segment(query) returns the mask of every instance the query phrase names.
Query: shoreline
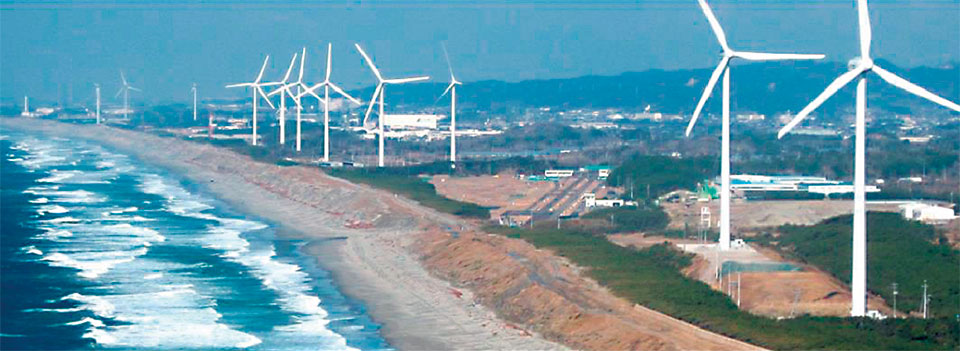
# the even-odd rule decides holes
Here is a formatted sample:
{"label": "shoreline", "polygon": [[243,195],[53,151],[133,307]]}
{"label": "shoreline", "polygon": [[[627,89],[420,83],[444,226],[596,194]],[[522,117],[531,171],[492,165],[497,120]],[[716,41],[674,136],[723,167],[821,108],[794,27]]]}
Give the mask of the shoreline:
{"label": "shoreline", "polygon": [[[260,163],[228,150],[209,145],[102,126],[64,124],[60,122],[19,118],[2,118],[0,126],[26,132],[80,139],[103,145],[170,173],[175,179],[188,181],[199,190],[227,204],[231,209],[274,225],[278,238],[304,240],[301,253],[315,258],[316,265],[330,273],[338,289],[350,299],[361,302],[372,320],[382,326],[380,333],[392,347],[402,350],[478,349],[567,349],[559,344],[519,332],[504,331],[494,313],[469,299],[456,298],[449,292],[450,284],[432,276],[399,242],[422,228],[423,220],[392,211],[375,190],[323,175],[315,167],[282,167]],[[375,229],[356,230],[342,227],[343,217],[375,222]],[[305,190],[307,186],[311,195],[326,195],[326,199],[290,196],[289,190]],[[293,179],[276,179],[272,173],[290,173]],[[297,178],[310,178],[310,182],[298,182]],[[313,201],[323,200],[320,207]]]}
{"label": "shoreline", "polygon": [[317,265],[330,273],[337,288],[348,298],[361,302],[374,322],[382,326],[381,335],[391,346],[401,350],[491,349],[502,350],[555,350],[578,349],[609,350],[762,350],[760,347],[709,331],[618,297],[568,260],[548,250],[540,250],[524,240],[486,233],[473,222],[439,212],[395,194],[329,176],[312,166],[283,167],[259,162],[222,147],[98,125],[74,125],[51,121],[20,118],[2,118],[0,126],[58,136],[83,139],[115,149],[195,183],[199,188],[241,213],[251,213],[277,226],[277,234],[288,239],[305,240],[301,253],[314,258]]}

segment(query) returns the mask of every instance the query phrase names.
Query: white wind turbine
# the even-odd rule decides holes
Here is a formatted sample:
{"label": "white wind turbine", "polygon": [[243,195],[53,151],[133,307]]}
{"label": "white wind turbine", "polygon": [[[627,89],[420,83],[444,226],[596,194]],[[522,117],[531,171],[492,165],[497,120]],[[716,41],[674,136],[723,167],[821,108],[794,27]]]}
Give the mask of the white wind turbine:
{"label": "white wind turbine", "polygon": [[688,125],[686,131],[686,136],[689,136],[706,102],[710,96],[722,72],[723,76],[722,98],[721,167],[721,209],[719,249],[727,251],[730,247],[730,138],[729,134],[730,120],[729,113],[730,79],[729,63],[734,59],[741,59],[752,61],[799,60],[822,59],[825,55],[766,53],[735,51],[729,47],[723,30],[708,4],[703,0],[698,0],[701,8],[708,20],[723,50],[723,56],[710,78]]}
{"label": "white wind turbine", "polygon": [[285,144],[285,129],[286,97],[289,96],[294,99],[299,108],[299,101],[290,90],[290,86],[287,82],[291,74],[297,58],[297,53],[295,53],[292,58],[287,70],[282,81],[278,82],[281,86],[267,95],[270,96],[280,94],[279,124],[280,132],[279,140],[281,145]]}
{"label": "white wind turbine", "polygon": [[279,84],[277,83],[260,83],[269,59],[269,55],[267,55],[256,79],[252,82],[232,84],[226,86],[226,88],[249,87],[252,89],[253,99],[252,103],[253,105],[253,136],[252,144],[257,146],[257,129],[258,97],[263,97],[271,108],[275,108],[262,88],[265,86],[271,86]]}
{"label": "white wind turbine", "polygon": [[115,96],[115,98],[120,97],[121,93],[123,96],[123,113],[125,120],[128,116],[129,109],[128,104],[128,99],[129,91],[133,91],[142,92],[141,90],[130,85],[126,80],[124,75],[122,71],[120,71],[121,78],[122,82],[122,85]]}
{"label": "white wind turbine", "polygon": [[193,120],[196,121],[197,119],[197,87],[196,83],[193,83],[192,86],[191,91],[193,95]]}
{"label": "white wind turbine", "polygon": [[100,85],[95,83],[96,107],[96,123],[99,125],[101,122],[101,98]]}
{"label": "white wind turbine", "polygon": [[779,131],[778,138],[781,138],[841,88],[858,78],[856,101],[854,199],[853,227],[852,272],[851,286],[852,298],[851,315],[855,317],[864,316],[866,312],[866,221],[865,198],[865,171],[866,73],[873,72],[890,84],[960,113],[960,105],[940,97],[874,64],[870,54],[872,36],[870,20],[866,0],[857,0],[860,48],[860,57],[854,59],[849,62],[850,70],[836,78],[827,88],[802,110],[785,126]]}
{"label": "white wind turbine", "polygon": [[456,138],[455,134],[456,130],[456,87],[463,84],[456,79],[452,70],[452,66],[450,62],[448,53],[445,44],[442,44],[445,59],[448,65],[448,69],[450,74],[450,83],[441,96],[441,98],[449,92],[451,95],[451,119],[450,130],[451,134],[450,155],[450,160],[453,165],[451,166],[455,167],[456,157]]}
{"label": "white wind turbine", "polygon": [[299,96],[303,89],[309,88],[303,81],[305,60],[306,56],[306,48],[304,47],[301,54],[300,61],[300,69],[297,81],[291,84],[295,84],[297,88],[297,93],[293,101],[297,104],[296,127],[296,151],[301,151],[301,121],[302,107],[301,100]]}
{"label": "white wind turbine", "polygon": [[384,167],[384,99],[384,89],[386,84],[400,84],[428,80],[430,76],[423,76],[408,78],[387,79],[383,78],[380,72],[376,67],[371,59],[362,49],[359,44],[354,44],[367,63],[378,80],[378,83],[372,96],[362,124],[366,126],[368,117],[372,110],[375,103],[379,104],[378,125],[379,142],[378,163],[378,167]]}
{"label": "white wind turbine", "polygon": [[[353,97],[348,94],[338,86],[330,81],[330,77],[332,72],[332,44],[328,42],[328,50],[325,77],[324,81],[306,89],[298,95],[298,99],[307,94],[311,94],[324,104],[324,152],[323,161],[329,162],[329,107],[330,103],[329,98],[329,93],[331,89],[358,105],[362,104],[359,100]],[[324,87],[324,97],[321,99],[314,91],[320,87]]]}

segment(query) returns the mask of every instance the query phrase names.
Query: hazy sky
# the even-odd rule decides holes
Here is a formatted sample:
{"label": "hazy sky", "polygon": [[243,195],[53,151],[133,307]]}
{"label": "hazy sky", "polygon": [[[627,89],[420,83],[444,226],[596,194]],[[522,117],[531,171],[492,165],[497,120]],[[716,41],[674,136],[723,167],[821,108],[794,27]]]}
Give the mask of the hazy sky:
{"label": "hazy sky", "polygon": [[[327,41],[334,43],[334,80],[349,88],[371,85],[375,80],[351,45],[355,42],[363,44],[388,78],[427,73],[444,82],[448,78],[439,42],[446,41],[458,78],[466,82],[491,79],[515,81],[520,80],[570,77],[590,74],[611,75],[629,71],[711,67],[716,64],[720,49],[695,1],[633,1],[601,0],[593,1],[488,1],[480,3],[465,1],[326,1],[283,2],[185,1],[159,2],[92,1],[74,2],[46,1],[35,3],[0,1],[0,98],[7,103],[26,95],[48,100],[72,98],[74,102],[92,101],[95,81],[104,86],[104,99],[112,98],[119,86],[118,70],[122,68],[133,85],[145,91],[134,100],[163,101],[187,101],[191,82],[198,82],[203,97],[229,97],[246,95],[243,91],[223,89],[223,84],[253,80],[265,54],[271,55],[266,79],[279,79],[294,52],[307,45],[307,81],[320,80]],[[717,0],[711,3],[734,49],[823,53],[831,60],[846,62],[857,54],[855,1]],[[960,0],[877,0],[870,2],[874,33],[874,57],[888,60],[899,66],[937,66],[960,61]]]}

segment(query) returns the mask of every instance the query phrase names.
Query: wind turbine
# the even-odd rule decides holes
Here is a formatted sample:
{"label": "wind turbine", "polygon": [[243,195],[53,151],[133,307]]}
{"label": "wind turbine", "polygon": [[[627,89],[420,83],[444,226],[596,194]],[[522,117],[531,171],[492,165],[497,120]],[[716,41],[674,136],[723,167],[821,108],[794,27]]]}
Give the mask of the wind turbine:
{"label": "wind turbine", "polygon": [[430,76],[423,76],[407,78],[385,79],[367,54],[363,50],[360,45],[355,43],[355,46],[375,75],[378,80],[378,83],[371,99],[363,120],[363,125],[366,126],[367,120],[372,110],[375,103],[379,104],[378,125],[379,142],[378,163],[378,167],[384,167],[384,99],[384,89],[386,84],[400,84],[428,80]]}
{"label": "wind turbine", "polygon": [[688,125],[685,134],[689,136],[706,102],[709,98],[722,72],[723,75],[721,154],[721,202],[719,250],[726,250],[730,249],[730,139],[729,130],[730,125],[729,108],[730,86],[730,75],[729,64],[734,59],[741,59],[752,61],[801,60],[822,59],[824,55],[745,52],[732,50],[728,44],[723,30],[709,6],[705,0],[698,0],[701,8],[707,18],[718,41],[723,50],[723,56],[710,78]]}
{"label": "wind turbine", "polygon": [[130,85],[126,80],[124,75],[122,71],[120,71],[121,81],[122,79],[122,85],[116,94],[115,98],[120,96],[122,93],[123,97],[123,113],[125,120],[128,116],[129,109],[128,104],[128,99],[129,91],[133,91],[142,92],[141,90]]}
{"label": "wind turbine", "polygon": [[101,122],[101,96],[100,85],[98,84],[93,84],[95,85],[96,105],[96,123],[99,125]]}
{"label": "wind turbine", "polygon": [[292,97],[299,107],[299,101],[290,91],[290,85],[286,84],[294,66],[297,58],[297,53],[295,53],[292,58],[287,70],[282,81],[278,82],[282,85],[275,90],[268,94],[269,97],[280,93],[280,108],[279,112],[280,142],[281,145],[285,144],[285,121],[286,103],[285,105],[286,97],[285,95]]}
{"label": "wind turbine", "polygon": [[[324,162],[329,162],[329,157],[329,93],[331,89],[358,105],[362,104],[359,100],[351,96],[335,84],[330,81],[330,77],[332,72],[332,44],[328,42],[328,49],[325,79],[324,81],[306,89],[298,95],[298,99],[304,95],[311,94],[324,104],[324,154],[323,158]],[[324,97],[322,100],[314,91],[320,87],[324,87]]]}
{"label": "wind turbine", "polygon": [[268,83],[260,83],[269,59],[269,55],[267,55],[259,72],[256,78],[253,82],[241,83],[227,85],[226,88],[248,87],[252,88],[253,100],[252,102],[253,106],[253,139],[252,144],[257,146],[257,118],[258,96],[263,97],[271,108],[275,108],[262,88],[265,86],[271,86],[279,84],[274,82]]}
{"label": "wind turbine", "polygon": [[456,87],[463,84],[456,79],[452,70],[452,66],[450,62],[448,53],[445,44],[442,44],[444,54],[450,75],[450,83],[442,95],[441,98],[449,92],[451,95],[451,119],[450,130],[451,134],[450,155],[450,160],[452,164],[452,167],[455,167],[456,157],[456,138],[455,133],[456,129]]}
{"label": "wind turbine", "polygon": [[191,90],[193,94],[193,120],[196,121],[197,119],[197,87],[196,83],[193,83]]}
{"label": "wind turbine", "polygon": [[857,0],[860,48],[860,57],[854,59],[849,62],[850,70],[836,78],[826,89],[804,108],[785,126],[779,131],[778,138],[782,138],[813,111],[840,89],[858,78],[856,99],[854,193],[852,271],[851,288],[852,294],[851,315],[855,317],[865,316],[866,312],[866,221],[865,198],[865,172],[866,76],[867,72],[874,72],[882,79],[891,84],[906,91],[956,111],[960,112],[960,105],[940,97],[876,65],[870,56],[872,32],[866,0]]}
{"label": "wind turbine", "polygon": [[306,52],[306,48],[304,47],[301,54],[300,61],[300,69],[297,82],[291,83],[297,87],[297,93],[293,100],[297,104],[296,126],[296,151],[301,151],[301,118],[302,108],[300,96],[300,92],[308,87],[303,81]]}

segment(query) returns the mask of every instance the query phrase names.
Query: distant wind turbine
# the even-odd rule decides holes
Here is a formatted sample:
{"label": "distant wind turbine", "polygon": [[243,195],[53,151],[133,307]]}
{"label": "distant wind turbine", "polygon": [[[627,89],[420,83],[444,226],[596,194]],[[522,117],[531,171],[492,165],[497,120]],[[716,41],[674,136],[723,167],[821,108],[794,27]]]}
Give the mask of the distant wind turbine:
{"label": "distant wind turbine", "polygon": [[115,97],[116,98],[122,94],[123,98],[123,113],[125,120],[128,116],[129,109],[128,100],[129,91],[133,91],[142,92],[141,90],[130,85],[127,81],[122,71],[120,71],[120,74],[122,82],[122,86],[118,91]]}
{"label": "distant wind turbine", "polygon": [[99,125],[101,122],[101,96],[100,85],[98,84],[94,84],[95,88],[96,102],[96,123]]}
{"label": "distant wind turbine", "polygon": [[270,96],[280,94],[279,124],[280,132],[280,143],[281,145],[285,144],[285,123],[286,103],[285,103],[287,96],[293,97],[295,102],[299,107],[299,101],[290,90],[290,86],[287,82],[291,74],[297,58],[297,53],[295,53],[292,58],[287,70],[282,81],[280,81],[280,87],[268,94]]}
{"label": "distant wind turbine", "polygon": [[378,80],[378,83],[372,96],[362,124],[366,127],[368,117],[372,110],[375,103],[379,104],[378,127],[379,140],[378,167],[384,167],[384,101],[384,89],[386,84],[400,84],[428,80],[430,76],[424,76],[407,78],[387,79],[384,78],[371,59],[358,43],[354,45],[363,57]]}
{"label": "distant wind turbine", "polygon": [[849,62],[850,70],[836,78],[826,89],[804,108],[785,126],[779,131],[778,138],[782,138],[813,111],[840,89],[858,78],[856,101],[854,199],[851,295],[852,299],[851,315],[855,317],[864,316],[866,312],[866,222],[865,197],[865,152],[866,80],[866,73],[875,72],[880,78],[897,87],[960,113],[960,105],[940,97],[876,65],[870,56],[872,32],[866,0],[857,0],[859,29],[860,56]]}
{"label": "distant wind turbine", "polygon": [[[332,44],[328,43],[328,50],[325,77],[324,81],[306,89],[298,95],[298,99],[304,95],[309,94],[315,97],[324,104],[324,151],[323,162],[329,162],[329,107],[330,103],[329,98],[329,93],[331,89],[358,105],[362,104],[359,100],[353,97],[348,94],[338,86],[330,81],[330,77],[332,72]],[[324,87],[324,97],[321,99],[314,91],[320,87]]]}
{"label": "distant wind turbine", "polygon": [[193,120],[196,121],[197,119],[197,84],[193,82],[192,86],[191,91],[193,95]]}
{"label": "distant wind turbine", "polygon": [[226,88],[250,87],[252,89],[253,99],[252,103],[253,105],[253,136],[252,144],[257,146],[257,120],[258,104],[259,96],[263,98],[271,108],[275,108],[270,101],[263,89],[264,86],[272,86],[280,83],[261,83],[262,78],[269,59],[269,55],[267,55],[259,72],[256,78],[253,82],[241,83],[227,85]]}
{"label": "distant wind turbine", "polygon": [[451,118],[450,131],[451,135],[450,154],[450,160],[453,167],[455,167],[456,157],[456,87],[463,84],[455,78],[447,50],[445,44],[442,44],[445,59],[447,63],[450,76],[450,83],[441,96],[441,98],[449,92],[451,95]]}
{"label": "distant wind turbine", "polygon": [[730,138],[729,131],[730,127],[729,108],[730,86],[730,77],[729,64],[734,59],[742,59],[750,61],[801,60],[822,59],[825,55],[766,53],[735,51],[729,47],[723,30],[711,9],[705,0],[698,0],[701,8],[712,28],[723,51],[723,56],[710,78],[688,125],[686,129],[686,136],[689,136],[706,102],[710,96],[722,72],[723,73],[721,152],[721,213],[719,246],[720,250],[728,250],[730,246]]}

